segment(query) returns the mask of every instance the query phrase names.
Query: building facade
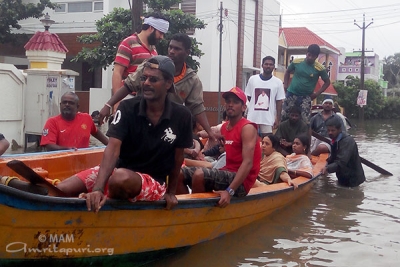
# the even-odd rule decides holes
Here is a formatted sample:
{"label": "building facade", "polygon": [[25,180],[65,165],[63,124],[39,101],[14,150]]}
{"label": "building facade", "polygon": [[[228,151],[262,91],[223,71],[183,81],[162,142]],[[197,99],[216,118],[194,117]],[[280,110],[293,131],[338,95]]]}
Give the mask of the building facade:
{"label": "building facade", "polygon": [[[249,76],[260,70],[262,57],[269,55],[277,57],[279,4],[276,0],[224,0],[223,5],[223,12],[221,78],[221,90],[227,90],[234,86],[244,87]],[[69,50],[62,67],[76,71],[81,74],[76,81],[76,90],[87,90],[91,87],[111,88],[111,81],[112,65],[105,71],[88,72],[90,65],[83,63],[75,63],[69,62],[84,46],[76,41],[77,36],[96,32],[95,22],[111,11],[116,7],[129,8],[129,0],[52,0],[60,6],[55,10],[45,10],[56,23],[51,26],[50,31],[57,34]],[[220,1],[214,0],[203,1],[197,0],[183,0],[181,4],[176,7],[193,14],[207,24],[205,29],[195,31],[193,35],[201,44],[200,48],[205,55],[198,59],[200,63],[199,75],[204,85],[205,91],[217,92],[219,88],[219,55],[220,51],[219,40],[219,17]],[[12,49],[1,49],[0,56],[0,62],[13,64],[22,69],[28,68],[29,64],[23,48],[14,48]],[[30,18],[20,22],[22,28],[15,33],[33,34],[38,31],[42,31],[43,27],[38,19]],[[38,2],[38,0],[23,0],[23,2]]]}
{"label": "building facade", "polygon": [[[360,77],[361,73],[361,52],[346,52],[345,55],[344,62],[341,62],[338,73],[338,80],[345,80],[347,76],[351,75],[355,77]],[[380,78],[380,65],[379,56],[373,52],[365,52],[364,63],[364,69],[365,73],[364,78],[365,80],[369,79],[374,80],[378,82]]]}

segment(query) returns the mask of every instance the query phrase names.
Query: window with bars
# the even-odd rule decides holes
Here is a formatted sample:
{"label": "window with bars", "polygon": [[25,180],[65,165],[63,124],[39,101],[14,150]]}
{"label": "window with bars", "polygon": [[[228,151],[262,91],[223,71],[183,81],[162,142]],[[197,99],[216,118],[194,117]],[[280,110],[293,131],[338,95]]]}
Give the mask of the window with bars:
{"label": "window with bars", "polygon": [[83,2],[63,3],[57,3],[58,7],[56,7],[55,12],[58,13],[71,13],[92,12],[98,12],[103,11],[103,1],[81,1]]}

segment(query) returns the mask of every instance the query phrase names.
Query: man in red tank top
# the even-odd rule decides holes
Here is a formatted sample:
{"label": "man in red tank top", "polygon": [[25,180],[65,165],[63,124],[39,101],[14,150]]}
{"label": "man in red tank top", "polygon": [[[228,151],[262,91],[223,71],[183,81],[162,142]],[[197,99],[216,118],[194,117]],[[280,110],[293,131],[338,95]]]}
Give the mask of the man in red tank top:
{"label": "man in red tank top", "polygon": [[253,185],[260,170],[261,151],[257,131],[257,125],[242,117],[243,113],[246,108],[246,96],[240,88],[235,87],[221,96],[225,99],[225,107],[228,120],[222,125],[221,132],[224,138],[224,142],[226,151],[226,166],[220,169],[197,168],[192,177],[192,193],[209,192],[214,192],[220,194],[220,199],[218,203],[219,207],[226,207],[230,202],[232,196],[242,197],[247,195],[250,189]]}

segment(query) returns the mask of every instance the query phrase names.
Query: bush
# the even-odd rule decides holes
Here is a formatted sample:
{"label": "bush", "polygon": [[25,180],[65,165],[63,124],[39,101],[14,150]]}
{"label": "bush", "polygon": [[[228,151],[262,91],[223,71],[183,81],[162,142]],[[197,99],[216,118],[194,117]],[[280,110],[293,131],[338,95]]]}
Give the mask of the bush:
{"label": "bush", "polygon": [[[333,85],[335,89],[338,93],[338,101],[339,105],[345,108],[345,115],[350,118],[358,118],[360,108],[357,104],[357,98],[360,86],[360,81],[358,77],[348,76],[346,80],[346,85],[337,82]],[[382,91],[379,85],[376,81],[370,80],[366,80],[364,84],[364,89],[368,91],[367,104],[364,108],[364,119],[374,119],[379,118],[381,110],[385,107],[385,101],[383,96]]]}
{"label": "bush", "polygon": [[400,119],[400,98],[396,97],[388,97],[384,102],[384,106],[380,112],[379,113],[378,117],[384,119]]}

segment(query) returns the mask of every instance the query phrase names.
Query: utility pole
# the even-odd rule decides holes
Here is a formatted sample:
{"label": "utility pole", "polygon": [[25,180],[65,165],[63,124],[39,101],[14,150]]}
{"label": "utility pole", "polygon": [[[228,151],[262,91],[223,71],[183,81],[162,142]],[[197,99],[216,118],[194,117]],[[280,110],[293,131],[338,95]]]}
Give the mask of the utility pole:
{"label": "utility pole", "polygon": [[223,7],[223,3],[221,0],[220,5],[220,21],[218,27],[219,32],[220,30],[219,47],[219,74],[218,93],[218,120],[217,118],[218,124],[221,120],[221,111],[220,106],[221,108],[221,89],[222,69],[222,36],[223,30],[222,17]]}
{"label": "utility pole", "polygon": [[[365,41],[365,31],[373,22],[373,18],[372,21],[367,25],[365,25],[365,12],[363,15],[363,22],[362,27],[356,23],[356,20],[354,20],[354,25],[358,26],[361,30],[362,28],[362,41],[361,60],[361,65],[360,84],[360,90],[364,90],[364,86],[365,66]],[[360,106],[359,114],[360,120],[364,121],[364,107],[362,106]]]}
{"label": "utility pole", "polygon": [[131,12],[132,20],[132,33],[135,33],[138,29],[138,28],[142,23],[141,18],[143,14],[143,0],[132,0]]}

